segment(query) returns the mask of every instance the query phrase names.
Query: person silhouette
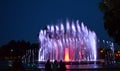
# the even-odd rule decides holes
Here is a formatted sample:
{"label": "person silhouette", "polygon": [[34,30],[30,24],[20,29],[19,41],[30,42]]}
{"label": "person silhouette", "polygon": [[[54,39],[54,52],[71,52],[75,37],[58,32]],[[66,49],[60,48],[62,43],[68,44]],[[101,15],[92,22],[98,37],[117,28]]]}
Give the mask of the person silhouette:
{"label": "person silhouette", "polygon": [[45,65],[45,71],[52,71],[51,66],[50,60],[48,59]]}
{"label": "person silhouette", "polygon": [[53,64],[53,71],[57,71],[58,69],[58,63],[56,59]]}
{"label": "person silhouette", "polygon": [[60,65],[59,63],[60,67],[59,70],[62,71],[66,71],[65,63],[64,62],[63,63],[61,59],[60,61]]}

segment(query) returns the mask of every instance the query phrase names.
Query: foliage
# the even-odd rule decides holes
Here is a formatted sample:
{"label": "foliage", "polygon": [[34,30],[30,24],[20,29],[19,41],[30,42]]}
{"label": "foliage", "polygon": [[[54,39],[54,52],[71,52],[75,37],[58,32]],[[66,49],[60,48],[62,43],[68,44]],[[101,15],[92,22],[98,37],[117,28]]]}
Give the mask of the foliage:
{"label": "foliage", "polygon": [[120,0],[102,0],[99,4],[99,9],[103,12],[104,16],[104,26],[107,31],[109,35],[109,36],[113,38],[115,42],[116,43],[120,44]]}
{"label": "foliage", "polygon": [[30,42],[25,42],[24,40],[20,41],[11,40],[9,43],[0,47],[0,59],[4,57],[9,57],[13,56],[11,57],[23,56],[25,54],[26,50],[33,49],[39,49],[39,45],[37,44],[30,44]]}

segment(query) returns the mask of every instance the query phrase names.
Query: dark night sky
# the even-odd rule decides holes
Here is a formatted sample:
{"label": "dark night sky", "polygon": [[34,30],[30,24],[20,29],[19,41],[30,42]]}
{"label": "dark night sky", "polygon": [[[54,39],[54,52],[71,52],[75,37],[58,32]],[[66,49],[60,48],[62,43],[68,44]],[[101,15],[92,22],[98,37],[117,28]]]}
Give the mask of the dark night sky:
{"label": "dark night sky", "polygon": [[11,40],[24,40],[32,42],[32,43],[37,42],[38,42],[38,39],[37,34],[38,34],[40,29],[45,27],[48,24],[52,24],[57,22],[60,21],[68,19],[71,20],[77,20],[77,19],[81,22],[83,21],[88,27],[90,29],[95,31],[98,37],[98,38],[107,40],[111,40],[110,39],[107,34],[104,28],[103,23],[103,16],[102,12],[100,12],[98,8],[98,3],[102,0],[0,0],[0,46],[7,43]]}

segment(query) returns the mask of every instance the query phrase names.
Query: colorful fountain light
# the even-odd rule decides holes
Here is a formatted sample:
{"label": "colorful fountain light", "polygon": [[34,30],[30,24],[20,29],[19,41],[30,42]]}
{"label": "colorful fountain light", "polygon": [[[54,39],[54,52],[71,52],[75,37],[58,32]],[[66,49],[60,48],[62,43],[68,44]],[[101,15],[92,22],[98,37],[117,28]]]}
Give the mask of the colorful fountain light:
{"label": "colorful fountain light", "polygon": [[39,37],[40,46],[39,51],[38,61],[47,61],[49,59],[52,61],[56,60],[61,61],[59,60],[68,61],[96,61],[97,57],[96,42],[97,38],[95,32],[93,31],[88,30],[86,26],[85,27],[82,21],[81,26],[80,25],[78,19],[75,24],[74,22],[70,23],[69,21],[66,21],[66,28],[62,25],[64,24],[54,25],[56,26],[51,25],[51,26],[48,25],[46,29],[40,30]]}

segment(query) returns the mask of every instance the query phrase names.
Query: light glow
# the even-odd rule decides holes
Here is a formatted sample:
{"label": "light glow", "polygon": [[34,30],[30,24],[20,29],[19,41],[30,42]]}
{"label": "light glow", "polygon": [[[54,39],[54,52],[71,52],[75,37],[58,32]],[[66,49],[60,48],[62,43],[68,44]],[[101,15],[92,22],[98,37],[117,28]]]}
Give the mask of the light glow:
{"label": "light glow", "polygon": [[94,31],[89,30],[86,25],[85,27],[82,21],[81,25],[77,19],[76,23],[72,22],[71,24],[68,20],[66,23],[66,29],[62,23],[59,24],[61,25],[48,25],[46,30],[40,30],[39,37],[40,49],[39,47],[38,61],[47,61],[49,59],[52,61],[56,59],[58,61],[62,60],[65,61],[96,61],[97,57],[97,49],[96,51],[97,42],[96,44],[97,37]]}
{"label": "light glow", "polygon": [[63,59],[67,62],[70,61],[69,58],[69,49],[67,48],[65,48],[65,59]]}

